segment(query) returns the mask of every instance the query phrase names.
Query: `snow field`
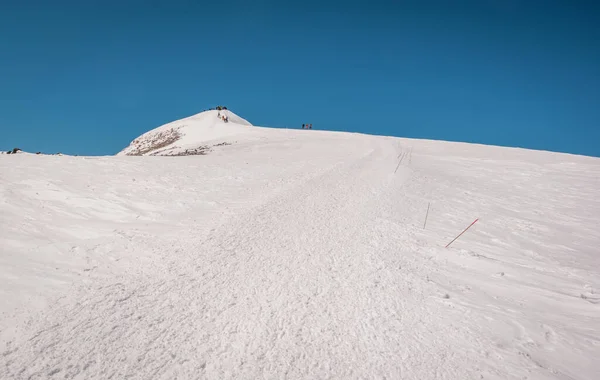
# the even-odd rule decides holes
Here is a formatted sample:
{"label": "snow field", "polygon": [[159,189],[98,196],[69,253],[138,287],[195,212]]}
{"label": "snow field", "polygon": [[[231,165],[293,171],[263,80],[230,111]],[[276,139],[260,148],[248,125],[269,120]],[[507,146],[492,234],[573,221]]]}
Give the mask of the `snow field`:
{"label": "snow field", "polygon": [[[23,379],[33,378],[236,379],[276,378],[529,379],[596,379],[600,377],[600,295],[600,198],[600,160],[560,154],[462,144],[313,131],[293,131],[252,128],[241,132],[235,126],[209,138],[211,142],[230,141],[204,157],[45,157],[23,154],[0,159],[1,221],[0,289],[3,301],[0,323],[0,378]],[[477,217],[481,219],[448,249],[442,248]],[[423,225],[428,202],[431,206],[426,230]]]}

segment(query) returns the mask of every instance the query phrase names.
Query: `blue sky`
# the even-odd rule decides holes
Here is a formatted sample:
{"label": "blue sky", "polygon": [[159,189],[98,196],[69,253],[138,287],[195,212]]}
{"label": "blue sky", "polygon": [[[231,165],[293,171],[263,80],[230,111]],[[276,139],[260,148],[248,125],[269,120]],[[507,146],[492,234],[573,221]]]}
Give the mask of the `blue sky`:
{"label": "blue sky", "polygon": [[19,147],[27,151],[60,152],[71,154],[100,155],[116,153],[138,135],[157,126],[223,104],[256,125],[299,128],[302,123],[312,123],[315,129],[354,131],[377,134],[514,146],[600,156],[600,6],[593,1],[524,0],[318,1],[138,1],[63,1],[0,0],[0,149]]}

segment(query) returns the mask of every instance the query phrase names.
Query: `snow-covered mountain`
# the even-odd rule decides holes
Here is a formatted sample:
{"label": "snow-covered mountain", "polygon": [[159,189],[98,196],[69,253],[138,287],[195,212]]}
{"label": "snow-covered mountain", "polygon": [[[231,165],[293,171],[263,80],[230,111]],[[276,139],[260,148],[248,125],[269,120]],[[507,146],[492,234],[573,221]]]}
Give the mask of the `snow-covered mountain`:
{"label": "snow-covered mountain", "polygon": [[[564,154],[466,144],[317,131],[256,128],[228,111],[229,124],[218,119],[215,110],[162,126],[140,137],[117,157],[80,157],[21,154],[0,156],[0,379],[383,379],[557,379],[598,380],[600,374],[600,159]],[[177,155],[203,150],[203,145],[212,149],[208,155],[177,157],[130,157],[126,154]],[[478,217],[478,221],[447,249],[447,245]]]}
{"label": "snow-covered mountain", "polygon": [[192,155],[203,154],[210,146],[210,142],[219,143],[223,138],[248,133],[248,127],[252,126],[249,122],[228,110],[211,110],[169,123],[154,129],[134,139],[128,147],[117,154],[134,156],[149,155],[167,156],[182,155]]}

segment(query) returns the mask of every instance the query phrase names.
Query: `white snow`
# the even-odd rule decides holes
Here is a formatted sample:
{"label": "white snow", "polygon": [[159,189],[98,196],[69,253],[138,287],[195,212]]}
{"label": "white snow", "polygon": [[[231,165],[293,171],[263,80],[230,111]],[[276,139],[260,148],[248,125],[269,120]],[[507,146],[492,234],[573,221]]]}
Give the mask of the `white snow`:
{"label": "white snow", "polygon": [[[150,131],[135,139],[128,147],[117,155],[173,155],[183,152],[187,149],[193,149],[218,140],[229,137],[252,134],[253,130],[249,128],[252,124],[228,110],[210,110],[179,120],[161,126]],[[228,118],[227,123],[220,118],[224,116]]]}
{"label": "white snow", "polygon": [[[230,123],[221,123],[211,111],[160,128],[179,128],[182,135],[169,152],[206,145],[212,147],[208,155],[183,157],[125,157],[91,157],[4,155],[0,161],[0,379],[260,379],[583,379],[598,380],[600,373],[600,159],[572,155],[465,144],[315,131],[256,128],[230,114]],[[478,217],[479,221],[448,249],[443,247]],[[423,227],[429,203],[427,226]]]}

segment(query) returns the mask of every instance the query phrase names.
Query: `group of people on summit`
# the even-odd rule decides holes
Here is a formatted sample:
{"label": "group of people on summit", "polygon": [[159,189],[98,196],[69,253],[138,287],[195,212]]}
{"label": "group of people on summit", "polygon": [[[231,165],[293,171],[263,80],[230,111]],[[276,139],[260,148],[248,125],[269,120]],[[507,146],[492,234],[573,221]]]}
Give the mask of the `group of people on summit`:
{"label": "group of people on summit", "polygon": [[225,114],[221,115],[220,111],[219,110],[218,117],[218,118],[222,120],[223,122],[227,123],[228,121],[228,116]]}
{"label": "group of people on summit", "polygon": [[219,111],[218,114],[218,118],[222,120],[223,122],[227,123],[228,121],[228,116],[225,114],[221,115],[221,113],[220,111],[225,110],[227,110],[227,107],[221,106],[217,106],[216,109],[217,110]]}

